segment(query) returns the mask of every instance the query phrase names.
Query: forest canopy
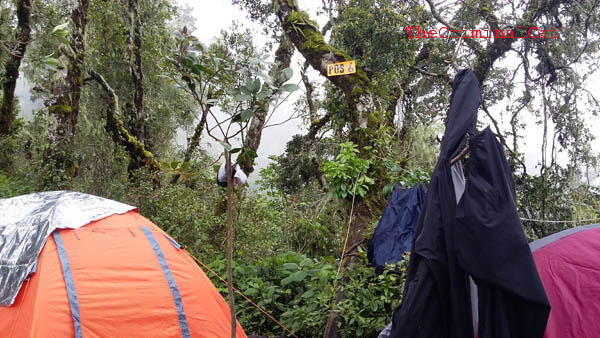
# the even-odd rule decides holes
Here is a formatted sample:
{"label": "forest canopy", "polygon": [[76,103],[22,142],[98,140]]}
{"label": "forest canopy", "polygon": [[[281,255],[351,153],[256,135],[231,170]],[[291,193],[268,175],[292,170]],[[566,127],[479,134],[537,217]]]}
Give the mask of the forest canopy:
{"label": "forest canopy", "polygon": [[[400,300],[406,260],[378,275],[366,263],[366,248],[394,186],[410,187],[429,180],[437,160],[455,74],[461,69],[472,68],[484,92],[477,130],[490,126],[500,141],[514,176],[518,210],[529,241],[572,227],[597,222],[600,217],[597,128],[600,105],[597,96],[600,55],[600,1],[590,0],[496,1],[376,0],[231,0],[232,10],[242,12],[246,20],[224,24],[220,34],[209,39],[198,38],[207,23],[195,18],[192,9],[170,0],[1,0],[0,7],[0,199],[49,189],[81,191],[131,204],[220,274],[227,271],[227,237],[232,238],[232,283],[300,337],[321,337],[325,331],[333,335],[374,337],[386,326]],[[247,332],[266,336],[284,334],[283,329],[236,295],[237,317]],[[225,162],[236,165],[249,177],[248,184],[226,190],[216,184],[217,169]],[[356,63],[356,73],[340,76],[327,76],[327,64],[352,60]],[[526,32],[522,34],[473,38],[473,30]],[[193,5],[217,18],[223,15],[204,2]],[[265,150],[270,143],[281,144],[282,153],[271,154]],[[224,297],[228,294],[226,285],[211,275]],[[277,126],[286,136],[274,137],[266,131]],[[428,38],[413,38],[421,33],[409,27],[421,27]],[[443,27],[459,37],[442,38]],[[29,95],[19,94],[19,84]]]}

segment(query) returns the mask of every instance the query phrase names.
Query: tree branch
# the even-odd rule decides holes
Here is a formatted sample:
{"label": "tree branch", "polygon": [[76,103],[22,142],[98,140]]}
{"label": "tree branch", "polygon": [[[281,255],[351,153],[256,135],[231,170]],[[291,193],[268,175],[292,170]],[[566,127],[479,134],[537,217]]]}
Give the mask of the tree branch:
{"label": "tree branch", "polygon": [[159,164],[152,153],[146,149],[145,145],[128,132],[121,120],[116,117],[116,113],[118,108],[118,97],[114,91],[101,75],[91,70],[90,74],[100,85],[105,90],[107,94],[106,129],[112,136],[115,143],[120,144],[125,147],[132,157],[136,156],[140,158],[147,167],[154,171],[157,171],[161,168]]}
{"label": "tree branch", "polygon": [[[432,0],[426,0],[429,6],[432,15],[437,21],[441,23],[445,26],[453,30],[457,31],[462,32],[462,29],[453,25],[449,22],[443,18],[437,10]],[[481,53],[482,46],[477,42],[473,39],[464,39],[467,45],[477,54]],[[459,42],[463,40],[463,39],[460,39]]]}
{"label": "tree branch", "polygon": [[[319,71],[323,76],[327,77],[327,65],[332,63],[352,60],[352,58],[344,52],[329,45],[324,41],[323,35],[318,29],[315,22],[309,19],[308,14],[298,8],[294,1],[286,0],[278,0],[278,7],[277,14],[286,33],[299,51],[315,70]],[[362,70],[357,69],[356,73],[348,75],[327,78],[344,92],[351,107],[357,105],[359,98],[364,94],[364,91],[370,89],[370,80]]]}
{"label": "tree branch", "polygon": [[134,120],[132,124],[136,127],[131,132],[141,141],[145,141],[144,109],[143,104],[143,97],[144,93],[143,86],[143,79],[142,58],[141,54],[142,46],[142,42],[140,28],[140,20],[138,14],[138,0],[129,0],[128,15],[128,33],[126,41],[128,58],[127,59],[128,68],[134,85],[134,93],[133,100],[135,111],[132,117]]}
{"label": "tree branch", "polygon": [[[476,60],[473,69],[480,83],[483,84],[495,61],[501,57],[511,49],[513,43],[518,40],[518,36],[511,38],[507,37],[495,39],[492,43],[488,45],[486,49],[479,54]],[[569,2],[566,0],[551,0],[547,2],[531,2],[535,7],[528,9],[517,22],[514,26],[509,26],[505,28],[515,30],[515,28],[521,26],[523,30],[527,30],[531,27],[536,27],[535,20],[541,15],[555,8],[564,2]],[[495,14],[488,9],[485,13],[487,22],[493,27],[499,27],[499,22]],[[526,39],[531,39],[527,37]]]}
{"label": "tree branch", "polygon": [[486,104],[484,99],[481,106],[483,110],[493,123],[496,133],[505,149],[509,151],[512,159],[513,159],[519,163],[523,169],[523,175],[526,175],[527,169],[525,164],[519,156],[517,152],[509,147],[504,136],[503,135],[500,129],[497,121],[493,117],[489,111]]}
{"label": "tree branch", "polygon": [[2,81],[3,89],[3,96],[2,105],[0,109],[0,136],[7,135],[11,132],[13,123],[16,116],[14,109],[14,97],[20,65],[25,53],[27,45],[30,39],[31,30],[30,23],[32,4],[32,0],[19,0],[17,6],[17,20],[16,39],[13,52],[11,50],[11,56],[6,64],[4,78]]}
{"label": "tree branch", "polygon": [[[266,99],[255,103],[263,108],[256,112],[252,118],[249,125],[246,136],[243,143],[243,150],[237,158],[237,163],[244,172],[248,175],[254,171],[254,160],[260,144],[262,136],[262,132],[265,127],[266,119],[269,108],[269,103]],[[287,36],[283,34],[280,39],[280,43],[275,53],[275,63],[271,69],[269,74],[274,80],[274,86],[279,87],[282,83],[279,76],[284,70],[290,66],[292,56],[294,52],[294,48],[291,42]],[[274,95],[280,94],[277,91]]]}

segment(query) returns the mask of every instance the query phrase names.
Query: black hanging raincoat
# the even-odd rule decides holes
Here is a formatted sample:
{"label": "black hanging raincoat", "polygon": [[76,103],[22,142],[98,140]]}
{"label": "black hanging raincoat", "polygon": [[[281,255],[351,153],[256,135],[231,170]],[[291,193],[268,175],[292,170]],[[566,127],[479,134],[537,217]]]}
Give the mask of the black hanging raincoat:
{"label": "black hanging raincoat", "polygon": [[[543,336],[550,307],[519,220],[516,207],[514,185],[511,172],[498,141],[489,128],[474,136],[478,108],[481,102],[481,92],[477,78],[471,70],[462,70],[455,77],[444,137],[439,158],[432,176],[426,200],[417,225],[402,302],[394,314],[391,337],[422,338],[474,338],[476,331],[479,338],[506,338],[510,337],[539,338]],[[466,183],[460,161],[452,168],[449,161],[463,150],[468,141],[470,147]],[[470,276],[478,286],[471,305]]]}

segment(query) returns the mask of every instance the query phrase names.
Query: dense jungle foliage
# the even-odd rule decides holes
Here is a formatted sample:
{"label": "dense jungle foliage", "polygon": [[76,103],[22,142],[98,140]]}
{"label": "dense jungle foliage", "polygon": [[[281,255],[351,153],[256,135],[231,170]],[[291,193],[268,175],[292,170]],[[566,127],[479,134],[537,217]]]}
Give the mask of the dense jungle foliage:
{"label": "dense jungle foliage", "polygon": [[[511,1],[477,0],[451,2],[374,0],[231,0],[249,16],[246,23],[233,23],[212,40],[200,41],[195,35],[205,23],[195,21],[190,9],[169,0],[0,0],[0,199],[43,190],[71,190],[85,192],[131,204],[185,246],[189,252],[224,277],[226,273],[227,222],[234,224],[233,285],[300,337],[376,337],[390,320],[401,298],[407,258],[378,275],[366,262],[366,248],[395,183],[407,188],[429,179],[437,158],[454,75],[459,68],[473,68],[484,90],[477,129],[491,125],[501,142],[514,174],[518,206],[527,238],[533,240],[573,226],[596,222],[600,216],[600,191],[598,187],[598,147],[593,147],[600,105],[594,89],[600,57],[600,3],[596,1]],[[559,39],[409,39],[406,26],[428,27],[557,27]],[[248,335],[287,336],[285,331],[237,294],[235,300],[238,319]],[[229,155],[251,179],[230,193],[216,184],[216,171]],[[286,140],[263,138],[263,131],[280,121],[302,120],[301,132],[290,126]],[[355,59],[359,70],[353,75],[326,77],[326,63]],[[267,157],[259,145],[287,141],[284,153],[270,156],[268,166],[258,169],[256,160]],[[32,104],[15,95],[17,82],[24,81],[37,106],[33,112],[22,109]],[[262,28],[265,44],[257,45],[251,26]],[[228,293],[225,283],[207,271],[225,298]]]}

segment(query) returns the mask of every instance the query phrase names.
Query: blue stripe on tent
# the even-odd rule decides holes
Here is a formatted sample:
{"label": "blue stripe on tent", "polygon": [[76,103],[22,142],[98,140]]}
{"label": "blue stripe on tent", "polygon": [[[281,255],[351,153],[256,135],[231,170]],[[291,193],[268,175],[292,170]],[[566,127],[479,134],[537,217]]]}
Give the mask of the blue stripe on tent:
{"label": "blue stripe on tent", "polygon": [[147,226],[141,227],[152,247],[170,287],[177,311],[182,335],[185,338],[191,337],[183,307],[182,300],[180,293],[164,255],[156,239],[151,230]]}
{"label": "blue stripe on tent", "polygon": [[72,316],[75,333],[75,338],[82,338],[82,331],[80,319],[80,315],[78,301],[74,283],[73,280],[70,266],[66,251],[58,230],[53,232],[53,237],[55,241],[59,258],[61,264],[65,282],[71,312]]}
{"label": "blue stripe on tent", "polygon": [[167,235],[168,234],[163,233],[164,237],[176,248],[179,250],[181,250],[182,246],[174,240]]}

